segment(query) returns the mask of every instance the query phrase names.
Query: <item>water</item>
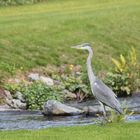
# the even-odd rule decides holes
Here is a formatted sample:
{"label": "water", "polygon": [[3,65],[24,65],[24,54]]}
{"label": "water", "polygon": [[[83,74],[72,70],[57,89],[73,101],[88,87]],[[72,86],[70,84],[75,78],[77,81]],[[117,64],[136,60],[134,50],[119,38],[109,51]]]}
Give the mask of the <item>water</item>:
{"label": "water", "polygon": [[[97,117],[81,115],[77,116],[63,116],[49,117],[45,117],[40,113],[42,112],[36,111],[1,111],[0,114],[0,130],[9,130],[26,129],[38,129],[51,127],[64,126],[82,125],[86,125],[93,124],[97,123],[103,119],[100,117],[97,118]],[[136,114],[132,116],[127,116],[127,121],[136,121],[140,120],[140,115]]]}
{"label": "water", "polygon": [[42,112],[34,111],[8,111],[4,112],[0,112],[0,128],[1,130],[20,129],[38,129],[51,127],[60,126],[64,126],[81,125],[94,124],[93,117],[79,116],[65,116],[45,117],[40,113]]}

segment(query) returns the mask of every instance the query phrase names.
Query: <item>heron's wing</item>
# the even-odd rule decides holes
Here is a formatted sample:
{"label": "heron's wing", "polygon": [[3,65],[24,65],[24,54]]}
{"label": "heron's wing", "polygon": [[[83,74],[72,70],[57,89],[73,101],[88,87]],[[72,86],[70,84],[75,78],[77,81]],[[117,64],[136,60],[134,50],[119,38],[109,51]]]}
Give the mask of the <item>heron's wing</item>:
{"label": "heron's wing", "polygon": [[116,109],[120,108],[120,104],[118,100],[117,101],[116,96],[114,92],[101,81],[98,79],[96,79],[93,85],[93,89],[95,96],[99,101],[112,108]]}

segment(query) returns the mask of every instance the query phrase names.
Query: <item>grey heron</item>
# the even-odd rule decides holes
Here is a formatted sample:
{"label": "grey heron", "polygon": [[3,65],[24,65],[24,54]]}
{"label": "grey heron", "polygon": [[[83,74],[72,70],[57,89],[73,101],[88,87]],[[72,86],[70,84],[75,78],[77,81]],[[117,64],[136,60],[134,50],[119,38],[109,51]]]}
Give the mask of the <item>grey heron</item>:
{"label": "grey heron", "polygon": [[92,48],[89,46],[92,46],[88,43],[86,43],[79,45],[71,47],[73,48],[85,50],[88,50],[89,54],[87,60],[87,68],[88,76],[91,88],[91,90],[94,96],[99,102],[103,110],[103,114],[105,118],[106,117],[106,113],[105,106],[107,106],[115,110],[119,113],[122,114],[123,112],[121,108],[121,106],[119,102],[116,97],[117,97],[113,91],[105,84],[99,79],[94,75],[92,68],[91,61],[93,54]]}

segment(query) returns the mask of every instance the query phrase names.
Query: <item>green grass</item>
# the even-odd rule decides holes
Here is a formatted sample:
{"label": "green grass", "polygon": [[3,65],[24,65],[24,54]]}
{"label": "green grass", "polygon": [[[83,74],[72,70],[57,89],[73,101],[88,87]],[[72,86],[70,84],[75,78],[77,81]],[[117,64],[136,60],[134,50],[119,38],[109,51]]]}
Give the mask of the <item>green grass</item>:
{"label": "green grass", "polygon": [[31,131],[27,130],[9,131],[1,131],[0,134],[0,140],[46,140],[44,139],[49,140],[139,140],[140,138],[140,123],[138,122],[136,123],[112,124],[110,124],[102,126],[93,125],[87,126],[69,127],[65,127],[53,128],[38,130]]}
{"label": "green grass", "polygon": [[85,65],[85,59],[87,55],[85,52],[73,50],[70,46],[78,44],[85,42],[90,42],[94,47],[94,58],[93,65],[97,72],[101,70],[105,71],[109,69],[111,65],[111,60],[109,58],[117,56],[121,53],[124,54],[128,51],[129,48],[133,46],[137,49],[138,58],[140,61],[140,46],[139,48],[140,40],[140,17],[140,1],[136,0],[58,0],[48,0],[47,2],[30,5],[21,6],[5,7],[0,7],[0,76],[14,73],[18,68],[19,70],[22,66],[24,71],[29,70],[33,68],[41,66],[45,66],[49,64],[58,66],[64,64],[78,64]]}

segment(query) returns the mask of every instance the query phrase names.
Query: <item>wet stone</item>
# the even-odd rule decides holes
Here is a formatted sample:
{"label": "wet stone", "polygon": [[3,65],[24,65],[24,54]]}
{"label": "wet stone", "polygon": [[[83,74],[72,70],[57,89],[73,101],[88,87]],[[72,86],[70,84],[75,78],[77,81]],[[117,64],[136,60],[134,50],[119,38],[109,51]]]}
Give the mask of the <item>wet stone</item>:
{"label": "wet stone", "polygon": [[52,115],[61,115],[59,116],[64,115],[77,115],[82,114],[85,112],[82,110],[78,109],[74,107],[69,106],[61,103],[61,102],[54,100],[51,100],[47,101],[44,105],[43,114],[45,115],[49,115],[47,116]]}

